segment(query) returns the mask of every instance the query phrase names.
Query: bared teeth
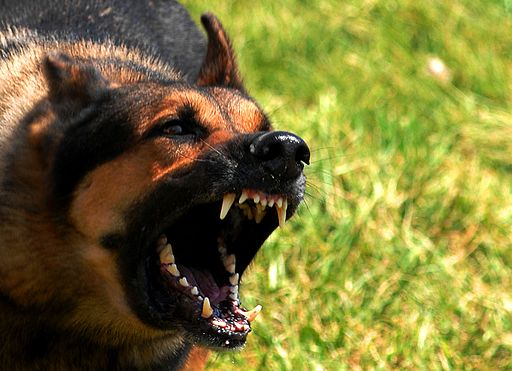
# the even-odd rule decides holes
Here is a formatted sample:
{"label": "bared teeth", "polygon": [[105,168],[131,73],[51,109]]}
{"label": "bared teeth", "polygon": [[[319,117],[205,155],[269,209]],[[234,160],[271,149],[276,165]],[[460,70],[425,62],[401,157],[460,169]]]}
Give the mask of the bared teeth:
{"label": "bared teeth", "polygon": [[[279,223],[279,225],[282,229],[284,226],[286,221],[287,201],[285,198],[284,201],[280,198],[278,199],[278,203],[276,203],[276,207]],[[278,204],[281,203],[281,206]]]}
{"label": "bared teeth", "polygon": [[235,263],[236,261],[236,256],[233,254],[231,254],[224,257],[223,262],[225,266],[226,267],[230,265]]}
{"label": "bared teeth", "polygon": [[166,269],[169,273],[175,277],[179,277],[180,275],[180,273],[178,269],[176,264],[172,264],[166,267]]}
{"label": "bared teeth", "polygon": [[256,307],[249,311],[244,314],[247,318],[250,323],[254,321],[254,319],[258,316],[261,311],[262,307],[261,305],[257,305]]}
{"label": "bared teeth", "polygon": [[202,311],[201,316],[204,318],[208,318],[212,316],[213,312],[213,310],[210,304],[209,298],[207,297],[205,297],[203,301]]}
{"label": "bared teeth", "polygon": [[233,263],[228,265],[225,267],[228,272],[232,274],[234,274],[236,271],[236,264],[234,261]]}
{"label": "bared teeth", "polygon": [[[239,199],[237,205],[242,211],[245,216],[248,220],[253,220],[258,224],[262,221],[265,216],[266,208],[268,207],[273,208],[275,205],[276,209],[280,228],[284,226],[286,221],[286,214],[288,206],[287,198],[274,195],[267,195],[264,193],[252,190],[243,190]],[[242,204],[248,199],[253,199],[254,205]],[[226,201],[226,197],[232,194],[226,194],[224,203],[231,206],[231,198]],[[222,219],[223,212],[221,212],[221,217]],[[225,208],[223,205],[223,211]]]}
{"label": "bared teeth", "polygon": [[249,311],[247,311],[247,312],[239,308],[236,311],[236,313],[238,313],[244,316],[248,319],[249,322],[251,322],[258,316],[262,309],[262,307],[261,305],[257,305],[256,307]]}
{"label": "bared teeth", "polygon": [[244,190],[243,190],[239,199],[238,203],[241,204],[247,200],[249,196],[248,195],[246,191]]}
{"label": "bared teeth", "polygon": [[234,254],[231,254],[225,257],[224,256],[223,263],[225,268],[229,273],[233,274],[235,273],[236,263],[236,258]]}
{"label": "bared teeth", "polygon": [[191,294],[197,296],[199,293],[198,289],[195,285],[191,290]]}
{"label": "bared teeth", "polygon": [[159,254],[161,264],[170,264],[175,263],[175,259],[173,254],[172,247],[169,243],[162,248],[162,249]]}
{"label": "bared teeth", "polygon": [[225,195],[224,194],[220,215],[220,219],[223,220],[226,216],[234,202],[236,196],[237,195],[233,193],[229,193]]}
{"label": "bared teeth", "polygon": [[229,277],[230,284],[233,285],[237,285],[239,281],[239,274],[237,273],[234,274]]}
{"label": "bared teeth", "polygon": [[183,277],[179,279],[179,281],[180,285],[184,287],[188,287],[189,285],[189,284],[186,277]]}

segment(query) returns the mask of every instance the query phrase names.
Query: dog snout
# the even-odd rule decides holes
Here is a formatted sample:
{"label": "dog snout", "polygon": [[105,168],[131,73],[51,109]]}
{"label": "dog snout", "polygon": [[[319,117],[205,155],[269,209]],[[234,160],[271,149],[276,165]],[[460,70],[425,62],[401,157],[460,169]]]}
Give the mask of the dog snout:
{"label": "dog snout", "polygon": [[253,139],[249,147],[251,154],[259,160],[264,168],[273,176],[281,180],[293,180],[300,176],[303,170],[304,164],[309,164],[310,156],[310,151],[305,141],[296,135],[285,131],[275,131],[262,134]]}

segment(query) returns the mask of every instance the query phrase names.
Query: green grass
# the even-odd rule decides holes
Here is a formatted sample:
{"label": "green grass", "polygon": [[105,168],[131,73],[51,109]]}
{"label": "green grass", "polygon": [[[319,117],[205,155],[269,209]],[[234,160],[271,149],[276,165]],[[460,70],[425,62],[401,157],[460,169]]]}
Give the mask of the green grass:
{"label": "green grass", "polygon": [[[220,18],[231,35],[249,91],[269,111],[276,128],[293,131],[306,138],[312,150],[312,164],[308,169],[308,197],[295,219],[271,237],[244,278],[241,294],[245,306],[264,305],[243,352],[214,355],[209,363],[211,369],[287,369],[291,370],[386,369],[512,369],[512,0],[419,1],[415,0],[376,1],[303,1],[184,1],[197,19],[201,12],[212,9]],[[450,76],[441,79],[428,71],[428,61],[436,57],[444,61]]]}

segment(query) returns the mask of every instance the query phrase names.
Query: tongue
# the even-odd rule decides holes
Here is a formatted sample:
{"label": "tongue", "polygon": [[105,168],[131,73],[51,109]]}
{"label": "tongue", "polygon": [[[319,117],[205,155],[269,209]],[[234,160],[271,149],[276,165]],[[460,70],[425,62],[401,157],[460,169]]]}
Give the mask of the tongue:
{"label": "tongue", "polygon": [[178,268],[181,274],[185,276],[188,282],[192,286],[197,286],[202,294],[208,297],[212,304],[217,304],[226,299],[229,293],[229,289],[227,286],[220,288],[215,281],[214,277],[212,275],[209,271],[201,271],[195,268],[191,268],[183,266],[178,263]]}

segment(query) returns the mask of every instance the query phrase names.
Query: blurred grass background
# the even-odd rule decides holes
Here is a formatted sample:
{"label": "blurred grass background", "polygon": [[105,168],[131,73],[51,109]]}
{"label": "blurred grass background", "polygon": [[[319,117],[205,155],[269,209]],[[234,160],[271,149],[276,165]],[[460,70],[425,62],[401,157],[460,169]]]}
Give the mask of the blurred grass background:
{"label": "blurred grass background", "polygon": [[312,164],[308,169],[308,197],[296,217],[268,241],[243,281],[241,294],[244,305],[250,308],[261,303],[264,311],[255,323],[246,348],[241,353],[227,353],[211,356],[210,369],[334,370],[371,369],[512,369],[512,0],[419,1],[415,0],[227,1],[188,0],[183,2],[198,21],[199,14],[209,9],[219,16],[232,38],[249,91],[267,109],[277,129],[291,130],[306,138],[312,150]]}

